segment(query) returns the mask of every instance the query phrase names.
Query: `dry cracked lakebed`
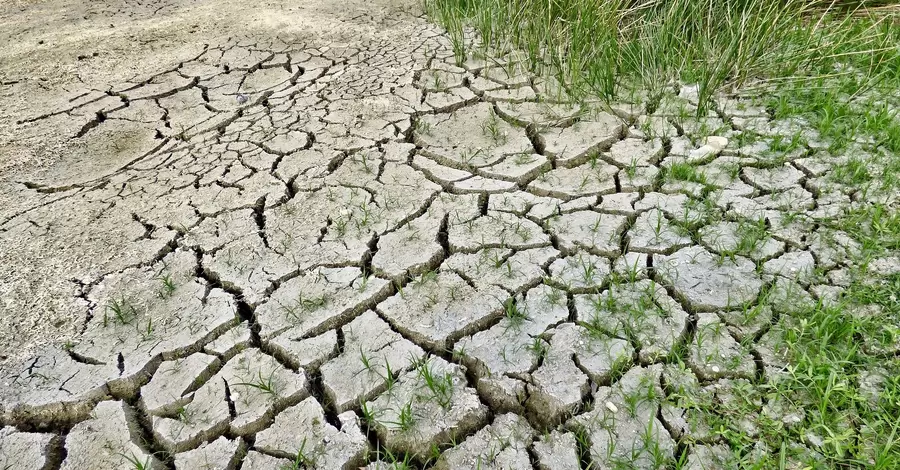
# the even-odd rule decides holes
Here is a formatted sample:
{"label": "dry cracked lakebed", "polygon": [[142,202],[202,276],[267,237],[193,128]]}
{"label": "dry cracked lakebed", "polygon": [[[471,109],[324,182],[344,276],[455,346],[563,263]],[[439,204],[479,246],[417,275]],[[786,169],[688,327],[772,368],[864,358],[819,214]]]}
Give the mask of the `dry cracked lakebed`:
{"label": "dry cracked lakebed", "polygon": [[[674,89],[665,106],[571,104],[554,80],[530,75],[515,55],[456,63],[449,39],[409,4],[384,2],[251,3],[250,2],[12,2],[0,7],[0,30],[13,41],[0,68],[0,177],[0,454],[0,469],[107,469],[438,468],[554,469],[609,468],[730,468],[719,429],[752,434],[761,414],[790,424],[802,410],[769,406],[740,392],[786,373],[778,341],[791,312],[840,294],[858,243],[842,232],[818,230],[818,222],[860,201],[859,194],[829,177],[837,157],[819,151],[812,129],[806,145],[787,155],[775,153],[764,141],[788,127],[748,101],[722,96],[707,119],[678,120],[675,109],[693,109],[697,93],[689,86]],[[741,417],[717,412],[713,405],[742,400],[747,404]],[[817,454],[814,441],[793,447],[797,462]],[[870,191],[864,196],[896,203],[898,193]],[[753,131],[763,143],[741,145],[736,135]],[[896,258],[879,260],[882,273],[898,270]]]}

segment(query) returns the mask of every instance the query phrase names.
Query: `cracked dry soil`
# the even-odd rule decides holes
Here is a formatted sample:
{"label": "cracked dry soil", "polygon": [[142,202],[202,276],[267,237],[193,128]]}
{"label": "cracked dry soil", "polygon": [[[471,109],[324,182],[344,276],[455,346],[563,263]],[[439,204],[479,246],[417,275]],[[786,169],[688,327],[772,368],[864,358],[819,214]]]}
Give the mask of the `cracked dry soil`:
{"label": "cracked dry soil", "polygon": [[[96,468],[271,469],[298,463],[305,468],[389,468],[398,460],[418,467],[579,469],[591,464],[604,468],[627,459],[637,468],[655,468],[689,452],[681,440],[696,442],[686,459],[691,469],[721,466],[709,418],[679,402],[675,385],[701,395],[781,373],[777,354],[766,347],[767,330],[782,301],[751,322],[739,312],[758,303],[762,292],[812,301],[829,293],[814,269],[838,271],[853,241],[823,248],[811,239],[812,220],[848,203],[848,195],[821,190],[823,161],[803,153],[776,168],[756,149],[738,149],[721,138],[699,143],[662,108],[649,115],[635,106],[568,105],[558,87],[519,68],[514,56],[456,65],[449,40],[411,5],[386,2],[208,2],[12,2],[0,7],[0,32],[11,46],[0,54],[0,152],[0,265],[0,466],[7,468]],[[735,115],[723,101],[707,120],[727,133],[748,125],[777,132],[761,110],[744,107]],[[746,254],[720,257],[739,243],[739,223],[766,219],[770,233]],[[704,168],[712,196],[692,182],[662,179],[662,170],[687,163]],[[692,91],[684,87],[677,99],[691,106]],[[800,208],[809,219],[783,216]]]}

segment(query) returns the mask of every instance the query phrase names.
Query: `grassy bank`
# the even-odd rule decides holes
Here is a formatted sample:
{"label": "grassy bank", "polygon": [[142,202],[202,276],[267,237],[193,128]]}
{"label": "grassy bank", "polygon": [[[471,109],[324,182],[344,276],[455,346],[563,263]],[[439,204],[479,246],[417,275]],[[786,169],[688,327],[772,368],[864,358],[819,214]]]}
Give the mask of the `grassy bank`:
{"label": "grassy bank", "polygon": [[[637,89],[655,96],[674,80],[700,85],[701,106],[717,90],[750,82],[781,87],[807,87],[811,80],[829,79],[829,84],[854,94],[873,87],[900,83],[900,28],[890,10],[854,8],[845,2],[813,2],[797,0],[425,0],[427,13],[450,32],[459,61],[472,52],[495,56],[511,49],[524,52],[532,71],[556,76],[574,97],[597,96],[614,99]],[[463,26],[477,30],[477,38],[466,44]]]}
{"label": "grassy bank", "polygon": [[[429,16],[448,30],[458,63],[471,56],[500,57],[514,51],[522,55],[532,74],[558,79],[569,98],[637,102],[652,110],[678,83],[699,85],[697,114],[705,117],[718,93],[738,90],[757,99],[774,121],[798,117],[816,130],[832,155],[848,155],[849,163],[835,169],[831,176],[858,192],[859,202],[832,219],[816,221],[817,230],[832,230],[848,234],[861,248],[847,263],[850,282],[836,302],[816,302],[773,319],[768,339],[789,363],[782,375],[757,381],[738,404],[698,403],[697,408],[723,418],[716,440],[734,452],[731,468],[803,468],[789,464],[802,449],[815,448],[822,460],[809,460],[807,468],[900,468],[900,354],[900,274],[871,275],[869,262],[900,253],[900,211],[895,205],[866,200],[866,188],[877,188],[882,195],[900,188],[900,15],[887,2],[716,0],[424,0]],[[776,405],[798,412],[799,422],[788,424],[779,417],[764,419]],[[740,416],[760,415],[753,435],[734,424]],[[766,444],[765,458],[758,455],[759,442]]]}

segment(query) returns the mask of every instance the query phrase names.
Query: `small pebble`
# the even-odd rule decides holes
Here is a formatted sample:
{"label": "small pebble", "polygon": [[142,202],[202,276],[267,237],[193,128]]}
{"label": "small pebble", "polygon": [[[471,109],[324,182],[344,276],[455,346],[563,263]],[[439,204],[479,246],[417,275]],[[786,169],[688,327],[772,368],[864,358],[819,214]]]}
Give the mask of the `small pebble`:
{"label": "small pebble", "polygon": [[724,137],[718,136],[709,136],[706,140],[706,145],[714,148],[720,151],[726,147],[728,143],[728,139]]}

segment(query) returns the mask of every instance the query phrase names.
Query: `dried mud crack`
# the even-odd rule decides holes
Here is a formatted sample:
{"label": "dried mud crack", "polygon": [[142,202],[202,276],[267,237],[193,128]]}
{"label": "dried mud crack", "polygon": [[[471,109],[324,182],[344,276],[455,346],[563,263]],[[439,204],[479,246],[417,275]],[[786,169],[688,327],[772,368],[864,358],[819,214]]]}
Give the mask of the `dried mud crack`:
{"label": "dried mud crack", "polygon": [[[0,468],[296,468],[498,468],[571,469],[598,468],[724,468],[721,428],[751,432],[758,417],[790,421],[798,410],[753,396],[741,417],[723,411],[748,384],[765,384],[787,373],[776,340],[802,305],[832,300],[859,246],[854,240],[819,225],[863,196],[832,180],[829,153],[811,144],[787,155],[739,142],[742,131],[776,132],[780,123],[749,101],[723,95],[705,122],[684,122],[674,109],[696,109],[690,87],[673,88],[653,107],[572,103],[551,79],[529,75],[518,55],[456,63],[451,40],[412,9],[381,17],[368,12],[331,20],[352,36],[299,39],[255,32],[210,42],[201,51],[176,57],[177,66],[130,78],[100,92],[82,83],[74,97],[22,116],[15,125],[66,130],[67,146],[87,145],[106,164],[87,178],[13,179],[8,190],[19,201],[0,212],[0,250],[10,252],[1,308],[5,326],[19,336],[0,345]],[[54,344],[20,335],[47,312],[63,312],[58,330],[75,332]],[[161,1],[96,15],[149,17],[172,14]],[[816,455],[814,441],[794,442],[796,455]],[[15,93],[25,80],[0,80],[0,89]],[[897,194],[875,194],[864,195],[897,202]]]}

